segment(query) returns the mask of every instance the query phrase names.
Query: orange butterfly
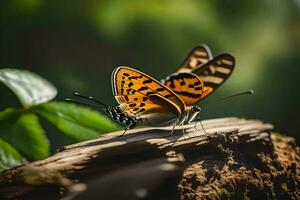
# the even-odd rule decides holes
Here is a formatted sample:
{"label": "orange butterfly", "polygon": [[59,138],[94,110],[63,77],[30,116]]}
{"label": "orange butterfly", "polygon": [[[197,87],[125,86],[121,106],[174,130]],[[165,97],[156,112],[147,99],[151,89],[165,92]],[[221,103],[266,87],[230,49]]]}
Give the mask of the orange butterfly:
{"label": "orange butterfly", "polygon": [[[176,73],[172,74],[162,81],[162,83],[153,78],[148,75],[137,70],[129,67],[122,66],[115,69],[112,74],[112,81],[113,93],[119,105],[115,107],[105,105],[92,97],[88,97],[75,93],[74,95],[92,100],[104,106],[106,112],[111,118],[120,122],[127,126],[125,130],[134,128],[138,124],[153,126],[179,125],[191,122],[201,110],[196,104],[201,100],[210,94],[230,76],[234,67],[234,58],[228,54],[222,54],[213,58],[208,47],[203,44],[194,48],[190,53]],[[80,103],[74,100],[68,99],[70,101]]]}

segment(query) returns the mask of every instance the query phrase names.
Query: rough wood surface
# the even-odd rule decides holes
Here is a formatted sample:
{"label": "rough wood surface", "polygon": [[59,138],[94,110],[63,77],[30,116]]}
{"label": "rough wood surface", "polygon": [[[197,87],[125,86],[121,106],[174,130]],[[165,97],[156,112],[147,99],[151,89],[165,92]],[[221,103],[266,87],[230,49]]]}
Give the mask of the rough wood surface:
{"label": "rough wood surface", "polygon": [[95,198],[108,199],[222,199],[226,198],[235,199],[271,199],[276,198],[295,199],[299,198],[299,149],[294,143],[292,139],[271,134],[272,125],[256,120],[248,120],[236,118],[223,118],[203,121],[204,131],[198,122],[196,130],[194,125],[187,125],[183,127],[178,127],[171,136],[170,133],[171,127],[161,128],[149,128],[137,129],[130,131],[123,137],[118,137],[122,132],[111,133],[96,139],[63,147],[54,155],[43,160],[33,162],[1,173],[0,178],[0,197],[18,197],[22,199],[55,199],[63,197],[67,199],[91,199]]}

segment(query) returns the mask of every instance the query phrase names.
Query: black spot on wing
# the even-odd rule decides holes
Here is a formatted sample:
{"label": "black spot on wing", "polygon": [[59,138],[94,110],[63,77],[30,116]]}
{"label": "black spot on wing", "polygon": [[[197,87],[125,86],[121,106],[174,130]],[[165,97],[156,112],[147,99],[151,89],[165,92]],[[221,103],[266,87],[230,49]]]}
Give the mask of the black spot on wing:
{"label": "black spot on wing", "polygon": [[164,88],[159,88],[154,91],[161,92],[165,90],[165,88]]}
{"label": "black spot on wing", "polygon": [[134,79],[134,80],[143,78],[145,76],[141,75],[139,76],[132,76],[128,78],[130,80]]}
{"label": "black spot on wing", "polygon": [[205,87],[210,87],[215,88],[219,86],[220,84],[213,83],[211,82],[204,82]]}
{"label": "black spot on wing", "polygon": [[171,89],[174,89],[175,87],[173,80],[170,85]]}
{"label": "black spot on wing", "polygon": [[144,81],[143,80],[143,84],[146,84],[154,82],[153,81],[149,79]]}
{"label": "black spot on wing", "polygon": [[175,80],[187,78],[194,78],[195,76],[195,75],[188,73],[177,73],[179,74],[175,74],[168,77],[168,80]]}
{"label": "black spot on wing", "polygon": [[180,82],[180,86],[182,86],[186,84],[184,83],[186,82],[182,81]]}
{"label": "black spot on wing", "polygon": [[140,107],[144,107],[145,105],[145,103],[141,103],[140,106]]}
{"label": "black spot on wing", "polygon": [[150,94],[155,94],[155,92],[149,91],[151,92],[147,92],[146,95],[147,96],[152,95]]}
{"label": "black spot on wing", "polygon": [[201,96],[201,94],[196,94],[184,91],[173,91],[177,94],[178,94],[192,98],[200,98]]}
{"label": "black spot on wing", "polygon": [[129,104],[129,107],[135,107],[136,105],[136,103],[131,103],[133,104]]}
{"label": "black spot on wing", "polygon": [[129,99],[127,95],[124,96],[124,97],[126,101],[129,101]]}
{"label": "black spot on wing", "polygon": [[147,89],[149,88],[144,86],[138,89],[139,93],[140,91],[149,90]]}
{"label": "black spot on wing", "polygon": [[200,85],[201,83],[202,82],[198,81],[194,83],[194,86]]}

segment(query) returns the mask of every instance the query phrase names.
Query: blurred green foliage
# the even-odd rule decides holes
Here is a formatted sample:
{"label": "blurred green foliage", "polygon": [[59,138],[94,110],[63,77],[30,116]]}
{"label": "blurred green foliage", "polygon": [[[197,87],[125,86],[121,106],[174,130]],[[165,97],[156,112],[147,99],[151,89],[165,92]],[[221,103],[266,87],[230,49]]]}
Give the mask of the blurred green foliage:
{"label": "blurred green foliage", "polygon": [[11,145],[0,139],[0,169],[1,171],[4,170],[11,168],[11,167],[19,165],[25,162],[26,161]]}
{"label": "blurred green foliage", "polygon": [[[131,66],[160,79],[173,72],[180,64],[191,48],[200,43],[206,43],[212,50],[214,55],[225,52],[234,55],[236,59],[236,68],[233,74],[225,84],[206,100],[199,105],[203,108],[202,119],[219,117],[232,116],[261,119],[274,124],[276,130],[300,139],[297,112],[300,107],[300,99],[298,77],[300,73],[299,67],[300,59],[299,55],[300,43],[300,5],[299,0],[284,1],[272,1],[268,0],[256,1],[202,0],[174,0],[170,1],[152,0],[139,1],[129,0],[96,0],[92,1],[76,0],[72,1],[13,0],[1,2],[0,66],[25,68],[42,75],[55,84],[59,91],[57,99],[62,99],[75,91],[79,91],[85,94],[90,94],[109,104],[117,105],[111,93],[110,78],[112,70],[119,65]],[[8,106],[19,106],[17,102],[9,90],[0,86],[0,106],[2,110]],[[255,89],[255,95],[236,98],[222,103],[213,103],[206,105],[207,100],[212,102],[216,99],[248,89]],[[51,133],[49,137],[54,146],[58,146],[62,140],[61,135],[57,134],[58,130],[49,128]],[[47,120],[56,125],[59,130],[66,130],[65,126],[55,120],[55,115]],[[41,108],[42,112],[53,110],[55,105],[48,108]]]}
{"label": "blurred green foliage", "polygon": [[48,121],[64,134],[75,141],[82,141],[94,138],[104,133],[116,130],[119,128],[108,119],[96,112],[89,109],[80,107],[64,102],[48,102],[56,96],[56,88],[50,82],[35,74],[24,70],[8,69],[0,69],[0,81],[15,93],[23,107],[21,109],[11,108],[7,108],[0,113],[0,171],[24,163],[26,159],[35,160],[49,156],[50,150],[50,144],[43,128],[39,121],[39,116],[44,118]]}

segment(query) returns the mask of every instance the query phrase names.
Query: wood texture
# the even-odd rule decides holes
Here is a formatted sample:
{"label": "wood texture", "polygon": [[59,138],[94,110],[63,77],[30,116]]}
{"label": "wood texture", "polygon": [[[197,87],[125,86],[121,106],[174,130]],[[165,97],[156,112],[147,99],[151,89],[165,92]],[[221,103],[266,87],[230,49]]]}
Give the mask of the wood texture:
{"label": "wood texture", "polygon": [[[46,159],[30,163],[1,173],[0,178],[0,197],[18,197],[22,199],[52,199],[60,197],[80,199],[94,198],[111,199],[192,199],[203,198],[207,193],[213,199],[245,197],[252,192],[251,188],[259,188],[254,184],[246,183],[249,177],[257,181],[253,176],[262,177],[272,183],[272,174],[269,167],[282,173],[294,170],[294,176],[297,177],[299,152],[295,145],[286,151],[287,155],[291,154],[295,156],[289,160],[294,162],[293,166],[279,167],[282,163],[275,156],[274,141],[279,138],[270,133],[273,127],[258,120],[248,120],[236,118],[222,118],[202,121],[204,131],[199,122],[196,129],[194,124],[176,128],[172,135],[170,135],[171,127],[135,129],[127,132],[125,136],[118,137],[122,132],[111,133],[96,139],[63,147],[57,153]],[[269,196],[276,193],[270,188],[257,194]],[[286,139],[286,149],[293,144],[291,139]],[[244,189],[238,190],[237,184],[244,184]],[[268,183],[260,182],[262,186]],[[289,180],[287,177],[282,183]]]}

